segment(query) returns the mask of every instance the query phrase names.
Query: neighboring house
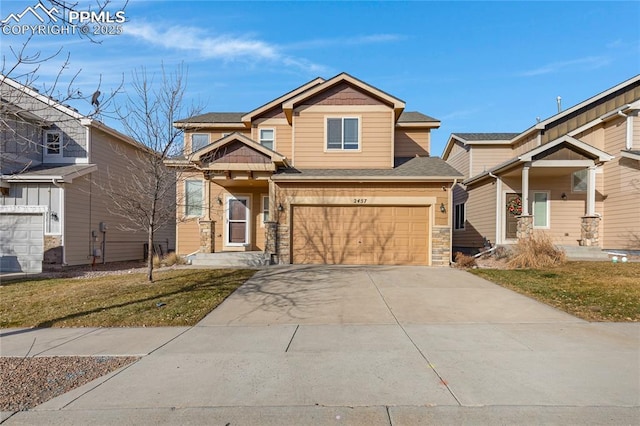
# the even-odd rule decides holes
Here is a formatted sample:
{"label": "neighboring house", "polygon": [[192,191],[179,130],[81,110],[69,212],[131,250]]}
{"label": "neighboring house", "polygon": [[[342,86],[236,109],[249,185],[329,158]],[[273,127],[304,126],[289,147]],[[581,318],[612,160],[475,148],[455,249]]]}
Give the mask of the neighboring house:
{"label": "neighboring house", "polygon": [[562,246],[593,246],[605,249],[640,250],[640,117],[640,74],[591,98],[538,123],[521,133],[455,133],[451,135],[442,155],[446,161],[464,174],[464,180],[454,188],[453,249],[470,253],[494,244],[510,244],[533,233],[543,232],[551,236],[555,243]]}
{"label": "neighboring house", "polygon": [[440,158],[430,157],[430,131],[441,124],[438,120],[417,112],[406,112],[403,101],[343,72],[328,80],[317,78],[247,113],[210,113],[177,121],[174,125],[185,130],[185,158],[170,163],[186,170],[178,190],[177,253],[237,251],[264,251],[277,263],[448,265],[450,256],[451,187],[460,174]]}
{"label": "neighboring house", "polygon": [[[122,155],[136,155],[147,152],[139,143],[94,119],[86,118],[75,110],[7,77],[0,76],[1,87],[0,123],[0,272],[40,272],[43,264],[76,265],[97,262],[143,259],[146,239],[146,234],[126,232],[119,229],[122,220],[108,211],[112,203],[103,190],[112,176],[126,176],[133,173],[123,165]],[[157,241],[164,251],[175,246],[175,228],[172,224],[156,235]]]}

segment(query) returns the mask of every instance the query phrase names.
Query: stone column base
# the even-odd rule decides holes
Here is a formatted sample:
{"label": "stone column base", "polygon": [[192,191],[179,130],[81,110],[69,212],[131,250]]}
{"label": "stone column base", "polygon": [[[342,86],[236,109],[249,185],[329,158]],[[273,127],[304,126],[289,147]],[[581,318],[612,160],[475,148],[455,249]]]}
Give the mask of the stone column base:
{"label": "stone column base", "polygon": [[516,235],[518,240],[527,239],[531,237],[533,233],[533,215],[523,215],[517,217],[517,226]]}
{"label": "stone column base", "polygon": [[200,247],[199,251],[202,253],[215,253],[215,221],[209,220],[199,220],[198,223],[199,227],[200,243]]}
{"label": "stone column base", "polygon": [[595,246],[595,247],[599,246],[599,225],[601,218],[598,216],[583,216],[581,224],[581,238],[579,242],[579,246]]}

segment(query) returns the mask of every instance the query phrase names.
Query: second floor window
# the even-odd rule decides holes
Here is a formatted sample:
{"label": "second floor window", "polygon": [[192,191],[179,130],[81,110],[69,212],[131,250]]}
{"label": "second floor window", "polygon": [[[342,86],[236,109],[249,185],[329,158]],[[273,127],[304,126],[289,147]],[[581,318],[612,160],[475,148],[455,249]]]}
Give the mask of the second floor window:
{"label": "second floor window", "polygon": [[359,118],[348,118],[327,118],[326,127],[327,140],[326,145],[327,150],[357,150],[360,148],[359,143]]}
{"label": "second floor window", "polygon": [[205,133],[196,133],[191,135],[191,140],[192,152],[200,149],[207,145],[209,142],[209,135]]}
{"label": "second floor window", "polygon": [[272,150],[274,149],[275,135],[274,129],[260,129],[260,144]]}
{"label": "second floor window", "polygon": [[62,154],[62,133],[57,131],[51,132],[45,132],[45,145],[46,155],[58,155]]}

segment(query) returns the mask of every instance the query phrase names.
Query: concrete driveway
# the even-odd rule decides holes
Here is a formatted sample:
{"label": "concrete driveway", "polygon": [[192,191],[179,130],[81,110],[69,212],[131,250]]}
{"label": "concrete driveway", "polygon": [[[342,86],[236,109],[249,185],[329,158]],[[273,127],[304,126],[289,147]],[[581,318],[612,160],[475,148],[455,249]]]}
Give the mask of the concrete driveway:
{"label": "concrete driveway", "polygon": [[640,325],[588,323],[459,270],[421,267],[358,267],[300,266],[263,269],[199,324],[167,342],[125,370],[42,405],[33,411],[14,415],[7,424],[165,423],[178,424],[352,424],[373,425],[534,423],[539,424],[640,424]]}

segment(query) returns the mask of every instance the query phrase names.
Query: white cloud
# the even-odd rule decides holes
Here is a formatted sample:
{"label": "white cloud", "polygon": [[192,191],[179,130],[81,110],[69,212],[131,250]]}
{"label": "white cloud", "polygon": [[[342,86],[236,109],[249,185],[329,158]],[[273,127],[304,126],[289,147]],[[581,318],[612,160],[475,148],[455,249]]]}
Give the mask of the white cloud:
{"label": "white cloud", "polygon": [[610,59],[603,56],[591,56],[588,57],[565,61],[550,63],[534,69],[526,71],[520,73],[521,76],[534,76],[553,73],[570,70],[583,69],[583,68],[592,69],[600,68],[610,63]]}
{"label": "white cloud", "polygon": [[244,38],[227,35],[211,36],[201,29],[193,27],[174,26],[162,31],[149,24],[129,25],[125,30],[125,34],[152,44],[169,49],[192,52],[204,59],[220,59],[226,61],[247,60],[254,61],[268,61],[277,62],[311,72],[316,72],[325,68],[321,65],[315,64],[305,59],[291,57],[283,53],[280,47],[254,38]]}
{"label": "white cloud", "polygon": [[402,40],[406,37],[396,34],[370,34],[372,35],[367,35],[339,38],[327,38],[304,41],[289,44],[285,47],[289,49],[294,49],[298,50],[302,49],[323,48],[334,46],[339,46],[348,45],[353,46],[369,44],[384,43],[394,42]]}

